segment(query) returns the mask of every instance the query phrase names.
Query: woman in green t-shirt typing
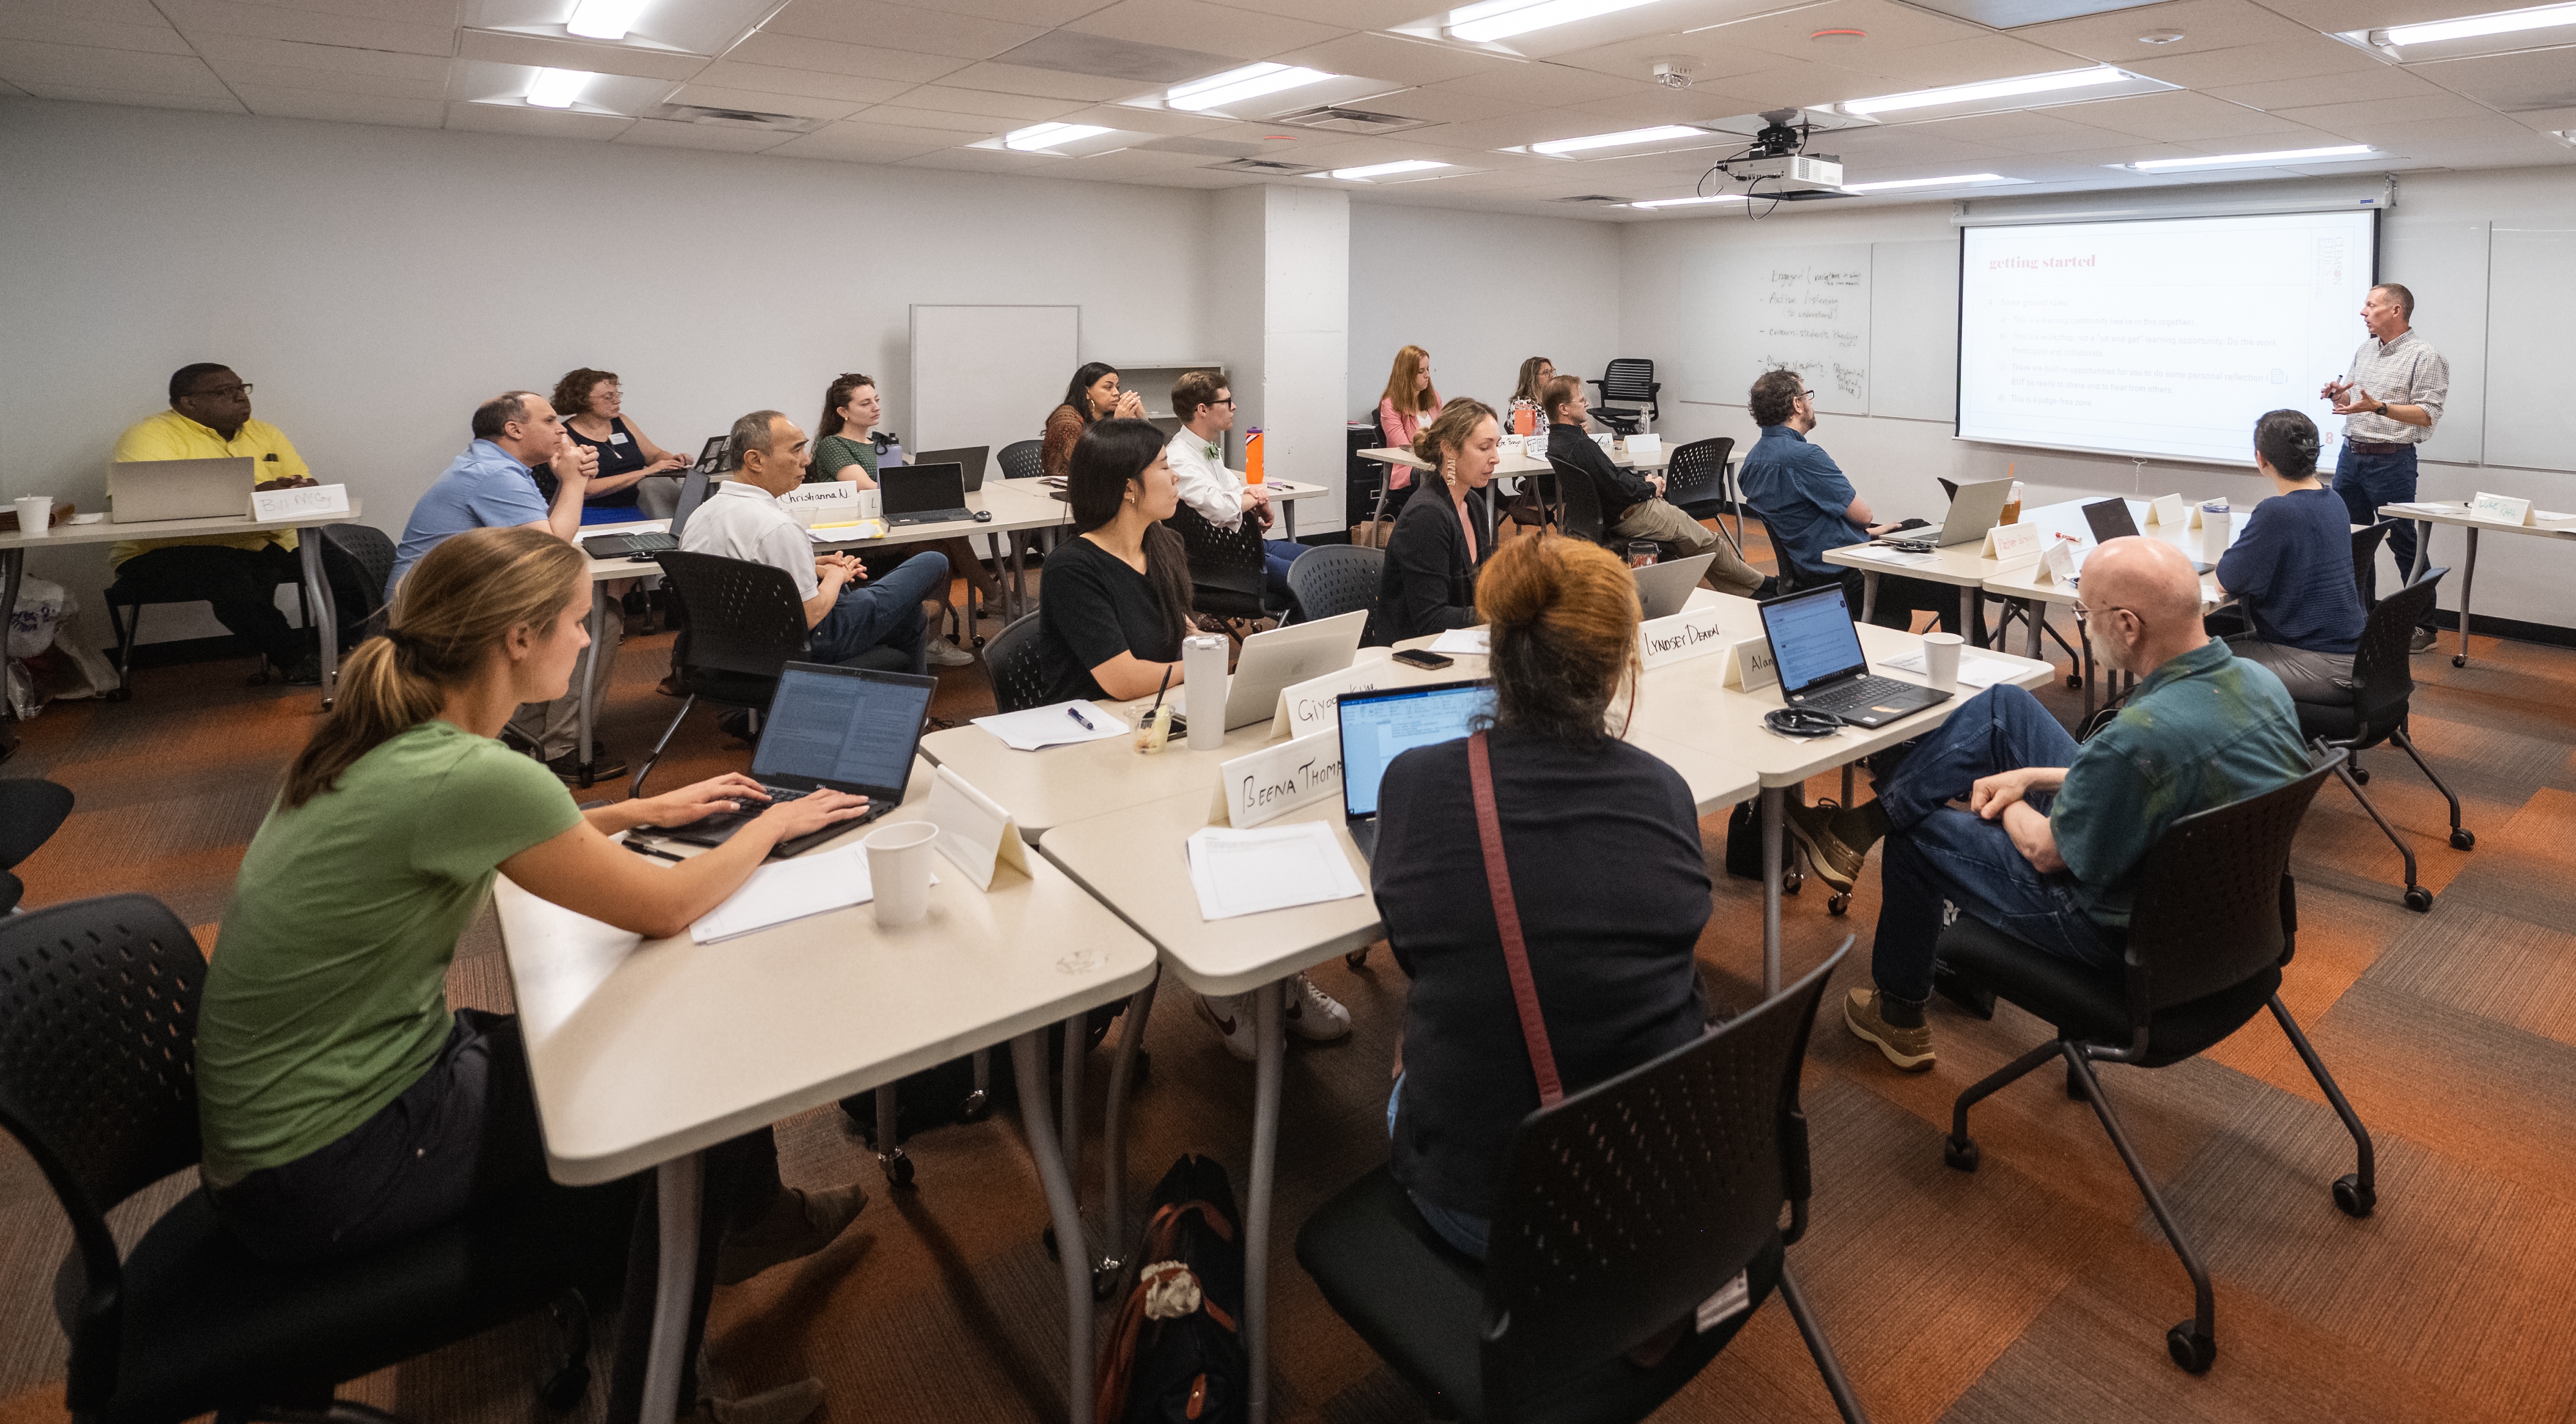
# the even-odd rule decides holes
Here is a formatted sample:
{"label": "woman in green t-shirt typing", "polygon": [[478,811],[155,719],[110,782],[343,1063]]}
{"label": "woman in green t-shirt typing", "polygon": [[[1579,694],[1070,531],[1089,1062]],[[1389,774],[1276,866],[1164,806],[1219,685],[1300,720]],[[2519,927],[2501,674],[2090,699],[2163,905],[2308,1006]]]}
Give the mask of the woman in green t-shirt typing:
{"label": "woman in green t-shirt typing", "polygon": [[[652,798],[581,810],[547,768],[494,740],[515,707],[562,696],[583,646],[589,595],[582,554],[540,528],[484,528],[450,539],[415,566],[397,594],[388,635],[365,642],[345,663],[335,706],[288,769],[285,786],[246,853],[203,988],[196,1053],[206,1180],[221,1218],[249,1250],[277,1260],[316,1260],[355,1254],[436,1226],[545,1171],[516,1018],[445,1007],[444,981],[459,935],[484,902],[497,871],[548,902],[649,937],[675,935],[735,892],[777,842],[860,814],[862,798],[823,792],[772,807],[724,844],[678,865],[643,860],[608,838],[639,823],[680,824],[766,798],[754,781],[733,773]],[[856,1186],[804,1195],[777,1185],[774,1150],[765,1130],[720,1148],[714,1165],[733,1209],[718,1278],[734,1280],[827,1243],[865,1201]]]}

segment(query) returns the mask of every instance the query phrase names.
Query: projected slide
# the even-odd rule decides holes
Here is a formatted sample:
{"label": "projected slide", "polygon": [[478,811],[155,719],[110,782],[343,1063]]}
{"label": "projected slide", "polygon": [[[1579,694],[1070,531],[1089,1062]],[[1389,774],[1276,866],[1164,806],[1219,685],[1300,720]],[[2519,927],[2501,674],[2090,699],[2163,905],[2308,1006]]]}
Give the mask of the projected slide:
{"label": "projected slide", "polygon": [[2233,464],[2250,464],[2252,424],[2267,409],[2297,408],[2317,420],[2331,452],[2341,424],[2316,393],[2325,380],[2341,377],[2366,332],[2357,314],[2374,277],[2374,211],[1968,228],[1963,230],[1958,434],[1968,439]]}

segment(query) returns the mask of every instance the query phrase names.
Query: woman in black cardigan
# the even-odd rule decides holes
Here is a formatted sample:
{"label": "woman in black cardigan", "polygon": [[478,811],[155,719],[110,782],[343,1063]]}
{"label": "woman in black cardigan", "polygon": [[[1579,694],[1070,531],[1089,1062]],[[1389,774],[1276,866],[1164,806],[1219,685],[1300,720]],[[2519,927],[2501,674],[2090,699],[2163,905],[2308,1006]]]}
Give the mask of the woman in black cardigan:
{"label": "woman in black cardigan", "polygon": [[1363,642],[1374,647],[1476,623],[1475,573],[1489,550],[1482,526],[1487,486],[1500,460],[1499,424],[1491,407],[1463,397],[1450,402],[1415,441],[1414,454],[1435,464],[1438,480],[1421,482],[1423,497],[1408,499],[1385,545],[1380,587]]}

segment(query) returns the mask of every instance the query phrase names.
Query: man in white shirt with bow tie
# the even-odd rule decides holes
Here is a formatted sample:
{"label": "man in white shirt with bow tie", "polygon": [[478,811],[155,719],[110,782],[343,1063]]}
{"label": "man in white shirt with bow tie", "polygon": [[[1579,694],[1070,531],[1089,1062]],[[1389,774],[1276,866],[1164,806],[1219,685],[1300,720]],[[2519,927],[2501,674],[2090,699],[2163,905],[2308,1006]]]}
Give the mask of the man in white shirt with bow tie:
{"label": "man in white shirt with bow tie", "polygon": [[[1223,461],[1224,434],[1232,428],[1237,407],[1221,377],[1209,371],[1187,372],[1172,388],[1172,411],[1186,422],[1167,447],[1167,462],[1177,479],[1179,499],[1219,529],[1233,529],[1250,513],[1258,512],[1262,529],[1270,529],[1276,519],[1263,486],[1248,484],[1242,473],[1226,468]],[[1287,568],[1309,548],[1292,540],[1264,539],[1267,584],[1276,604],[1288,602]]]}

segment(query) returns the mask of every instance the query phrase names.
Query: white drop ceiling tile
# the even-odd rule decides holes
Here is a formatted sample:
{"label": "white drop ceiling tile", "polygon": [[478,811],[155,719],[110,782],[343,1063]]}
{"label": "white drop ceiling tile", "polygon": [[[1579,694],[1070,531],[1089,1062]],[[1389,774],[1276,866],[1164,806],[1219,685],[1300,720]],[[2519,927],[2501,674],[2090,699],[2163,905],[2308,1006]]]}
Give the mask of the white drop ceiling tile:
{"label": "white drop ceiling tile", "polygon": [[958,15],[1012,23],[1052,27],[1061,26],[1099,8],[1105,0],[904,0],[916,7]]}
{"label": "white drop ceiling tile", "polygon": [[2179,147],[2207,154],[2224,154],[2248,152],[2271,152],[2347,145],[2352,140],[2332,132],[2303,126],[2255,136],[2179,139],[2172,141]]}
{"label": "white drop ceiling tile", "polygon": [[2267,7],[2293,21],[2327,33],[2484,13],[2499,9],[2523,8],[2514,0],[2263,0]]}
{"label": "white drop ceiling tile", "polygon": [[[2017,38],[2079,56],[2121,65],[2184,54],[2273,42],[2293,43],[2316,36],[2318,30],[2282,17],[2272,9],[2246,0],[2176,0],[2166,3],[2017,28],[2011,32]],[[2184,39],[2164,44],[2143,43],[2141,34],[2180,31]],[[2333,29],[2352,28],[2347,24],[2336,24]]]}
{"label": "white drop ceiling tile", "polygon": [[1360,75],[1394,84],[1425,86],[1482,75],[1510,73],[1526,66],[1524,62],[1481,53],[1469,53],[1408,38],[1378,34],[1353,34],[1327,43],[1269,56],[1276,61],[1306,66],[1338,74]]}
{"label": "white drop ceiling tile", "polygon": [[[1883,0],[1830,0],[1707,28],[1682,36],[1685,45],[1744,46],[1802,58],[1829,57],[1838,64],[1866,57],[1870,66],[1905,51],[1990,35],[1982,26]],[[1817,31],[1854,28],[1866,32],[1863,40],[1819,43],[1811,38]]]}
{"label": "white drop ceiling tile", "polygon": [[666,102],[707,107],[792,115],[796,117],[833,120],[849,117],[865,106],[856,102],[693,83],[682,86],[668,96]]}
{"label": "white drop ceiling tile", "polygon": [[864,109],[859,116],[829,126],[816,132],[835,136],[835,140],[927,149],[952,147],[973,141],[977,136],[952,129],[915,127],[872,119]]}
{"label": "white drop ceiling tile", "polygon": [[792,136],[770,131],[650,119],[636,119],[632,125],[612,139],[613,143],[660,147],[743,153],[753,153],[777,146]]}
{"label": "white drop ceiling tile", "polygon": [[1940,164],[1950,171],[1982,171],[2020,156],[1992,146],[1948,138],[1917,127],[1866,130],[1846,130],[1813,136],[1808,145],[1810,152],[1838,153],[1850,181],[1873,181],[1885,176],[1877,170],[1913,164]]}
{"label": "white drop ceiling tile", "polygon": [[[1075,106],[1045,117],[1069,123],[1093,125],[1168,136],[1208,135],[1256,142],[1266,130],[1256,126],[1189,112],[1110,105]],[[1018,96],[997,95],[1000,102],[1020,102]],[[1033,103],[1056,103],[1050,100],[1026,100]],[[906,95],[905,102],[913,102],[913,95]]]}
{"label": "white drop ceiling tile", "polygon": [[2564,131],[2576,128],[2576,105],[2564,108],[2520,111],[2510,116],[2514,121],[2532,129],[2544,131]]}
{"label": "white drop ceiling tile", "polygon": [[2190,158],[2207,156],[2177,144],[2140,140],[2122,144],[2115,141],[2114,146],[2027,156],[2014,160],[2014,171],[2009,175],[2044,181],[2073,179],[2101,185],[2131,176],[2105,172],[2111,166],[2161,158]]}
{"label": "white drop ceiling tile", "polygon": [[1425,9],[1426,0],[1222,0],[1228,7],[1307,20],[1349,30],[1384,30],[1425,17],[1434,11]]}
{"label": "white drop ceiling tile", "polygon": [[898,104],[873,106],[853,116],[874,123],[930,131],[946,132],[957,136],[956,142],[969,142],[997,135],[1020,125],[1014,120],[994,117],[906,107]]}
{"label": "white drop ceiling tile", "polygon": [[2188,91],[2176,90],[2056,106],[2054,111],[2072,121],[2118,133],[2165,140],[2258,135],[2298,128],[2302,121],[2293,116],[2270,114]]}
{"label": "white drop ceiling tile", "polygon": [[692,83],[768,95],[795,96],[807,99],[837,101],[853,104],[870,104],[888,101],[917,87],[910,82],[742,63],[727,59],[709,63],[693,77]]}
{"label": "white drop ceiling tile", "polygon": [[235,84],[235,93],[252,112],[266,116],[308,119],[348,123],[437,128],[445,121],[445,104],[438,99],[405,97]]}
{"label": "white drop ceiling tile", "polygon": [[1618,121],[1630,127],[1704,122],[1743,117],[1760,107],[1739,94],[1717,92],[1704,84],[1685,90],[1653,89],[1631,95],[1567,106],[1575,111]]}
{"label": "white drop ceiling tile", "polygon": [[201,33],[241,35],[360,48],[386,49],[444,56],[455,52],[456,28],[448,6],[427,7],[428,21],[315,12],[232,0],[158,0],[164,12],[185,36]]}
{"label": "white drop ceiling tile", "polygon": [[0,41],[0,77],[36,92],[48,88],[85,88],[229,99],[229,91],[202,61],[192,54],[180,55],[23,41]]}
{"label": "white drop ceiling tile", "polygon": [[990,20],[868,0],[795,0],[761,27],[766,32],[970,59],[988,58],[1044,34],[1047,27]]}
{"label": "white drop ceiling tile", "polygon": [[1817,62],[1775,57],[1762,69],[1724,76],[1716,81],[1727,91],[1750,101],[1754,111],[1783,107],[1816,107],[1846,99],[1896,92],[1894,80]]}
{"label": "white drop ceiling tile", "polygon": [[1195,0],[1119,0],[1064,27],[1073,31],[1247,59],[1257,59],[1339,38],[1347,32],[1335,26],[1254,11],[1228,8]]}
{"label": "white drop ceiling tile", "polygon": [[2391,72],[2396,67],[2357,47],[2321,36],[2310,36],[2294,41],[2274,41],[2134,63],[2126,67],[2138,73],[2188,88],[2206,91],[2226,86],[2300,79],[2319,76]]}
{"label": "white drop ceiling tile", "polygon": [[854,44],[760,31],[747,37],[720,61],[917,83],[926,82],[962,68],[966,62],[952,56],[922,54],[862,44]]}
{"label": "white drop ceiling tile", "polygon": [[193,50],[221,74],[238,65],[270,66],[316,73],[334,73],[443,82],[448,72],[448,57],[397,51],[353,48],[232,35],[206,34],[194,40]]}
{"label": "white drop ceiling tile", "polygon": [[2013,112],[1938,120],[1903,127],[1984,145],[2009,153],[2029,154],[2071,151],[2100,147],[2110,131],[2070,121],[2053,113],[2030,111]]}
{"label": "white drop ceiling tile", "polygon": [[612,138],[637,121],[621,115],[601,115],[577,111],[451,101],[446,107],[445,129],[601,141]]}
{"label": "white drop ceiling tile", "polygon": [[826,131],[794,137],[764,152],[764,156],[874,165],[892,165],[904,159],[935,151],[946,145],[884,144],[833,135]]}
{"label": "white drop ceiling tile", "polygon": [[315,14],[415,23],[434,23],[452,27],[462,22],[460,0],[251,0],[265,6]]}
{"label": "white drop ceiling tile", "polygon": [[2555,108],[2576,105],[2576,46],[2556,49],[2414,65],[2411,71],[2435,85],[2497,109],[2512,111]]}
{"label": "white drop ceiling tile", "polygon": [[0,40],[18,40],[175,54],[189,54],[191,48],[178,31],[154,14],[150,23],[105,19],[53,9],[0,5]]}
{"label": "white drop ceiling tile", "polygon": [[1132,80],[1067,73],[985,61],[969,65],[940,77],[946,86],[1097,103],[1129,98],[1149,87]]}
{"label": "white drop ceiling tile", "polygon": [[32,97],[67,102],[91,102],[134,106],[237,113],[248,112],[228,91],[219,95],[187,94],[30,82],[19,85]]}
{"label": "white drop ceiling tile", "polygon": [[1476,95],[1521,101],[1533,107],[1558,106],[1628,95],[1645,86],[1641,78],[1624,79],[1570,66],[1547,63],[1529,63],[1503,70],[1446,81],[1437,87]]}
{"label": "white drop ceiling tile", "polygon": [[905,91],[899,101],[905,107],[1033,122],[1058,119],[1081,106],[1080,102],[925,84]]}
{"label": "white drop ceiling tile", "polygon": [[1687,35],[1695,40],[1715,26],[1727,25],[1783,8],[1781,0],[1659,0],[1655,3],[1601,16],[1564,23],[1515,36],[1503,42],[1506,47],[1524,54],[1553,59],[1568,53],[1658,36]]}
{"label": "white drop ceiling tile", "polygon": [[1514,100],[1431,87],[1410,87],[1353,100],[1348,107],[1439,123],[1453,123],[1502,117],[1523,111],[1527,105]]}
{"label": "white drop ceiling tile", "polygon": [[1810,57],[1821,63],[1871,73],[1894,84],[1874,91],[1881,94],[2062,71],[2089,66],[2060,52],[2007,35],[1985,35],[1908,52],[1846,53],[1842,46],[1811,46]]}
{"label": "white drop ceiling tile", "polygon": [[448,90],[445,74],[429,78],[307,69],[293,66],[235,61],[209,61],[211,69],[238,94],[247,95],[250,88],[382,97],[410,101],[443,101]]}
{"label": "white drop ceiling tile", "polygon": [[1785,67],[1789,62],[1783,55],[1722,42],[1723,30],[1693,35],[1657,35],[1556,55],[1551,61],[1627,79],[1651,77],[1653,62],[1668,57],[1688,60],[1699,83],[1705,84],[1737,75]]}
{"label": "white drop ceiling tile", "polygon": [[1049,177],[1070,177],[1067,167],[1073,160],[1026,153],[966,148],[950,148],[899,161],[898,166],[990,173],[1031,173]]}
{"label": "white drop ceiling tile", "polygon": [[2380,66],[2368,71],[2277,80],[2206,89],[2210,97],[2269,111],[2354,102],[2423,97],[2442,93],[2439,87],[2397,66]]}
{"label": "white drop ceiling tile", "polygon": [[149,0],[0,0],[0,13],[31,18],[49,17],[168,28],[168,21]]}
{"label": "white drop ceiling tile", "polygon": [[1620,131],[1627,127],[1590,114],[1568,110],[1535,109],[1505,117],[1438,126],[1414,132],[1413,136],[1444,146],[1478,150],[1499,149],[1543,141]]}
{"label": "white drop ceiling tile", "polygon": [[455,49],[459,60],[538,67],[675,82],[692,78],[708,67],[709,61],[700,56],[478,29],[462,30]]}
{"label": "white drop ceiling tile", "polygon": [[2278,118],[2340,134],[2357,134],[2433,120],[2495,117],[2490,110],[2463,98],[2445,92],[2408,98],[2295,107],[2274,111]]}

